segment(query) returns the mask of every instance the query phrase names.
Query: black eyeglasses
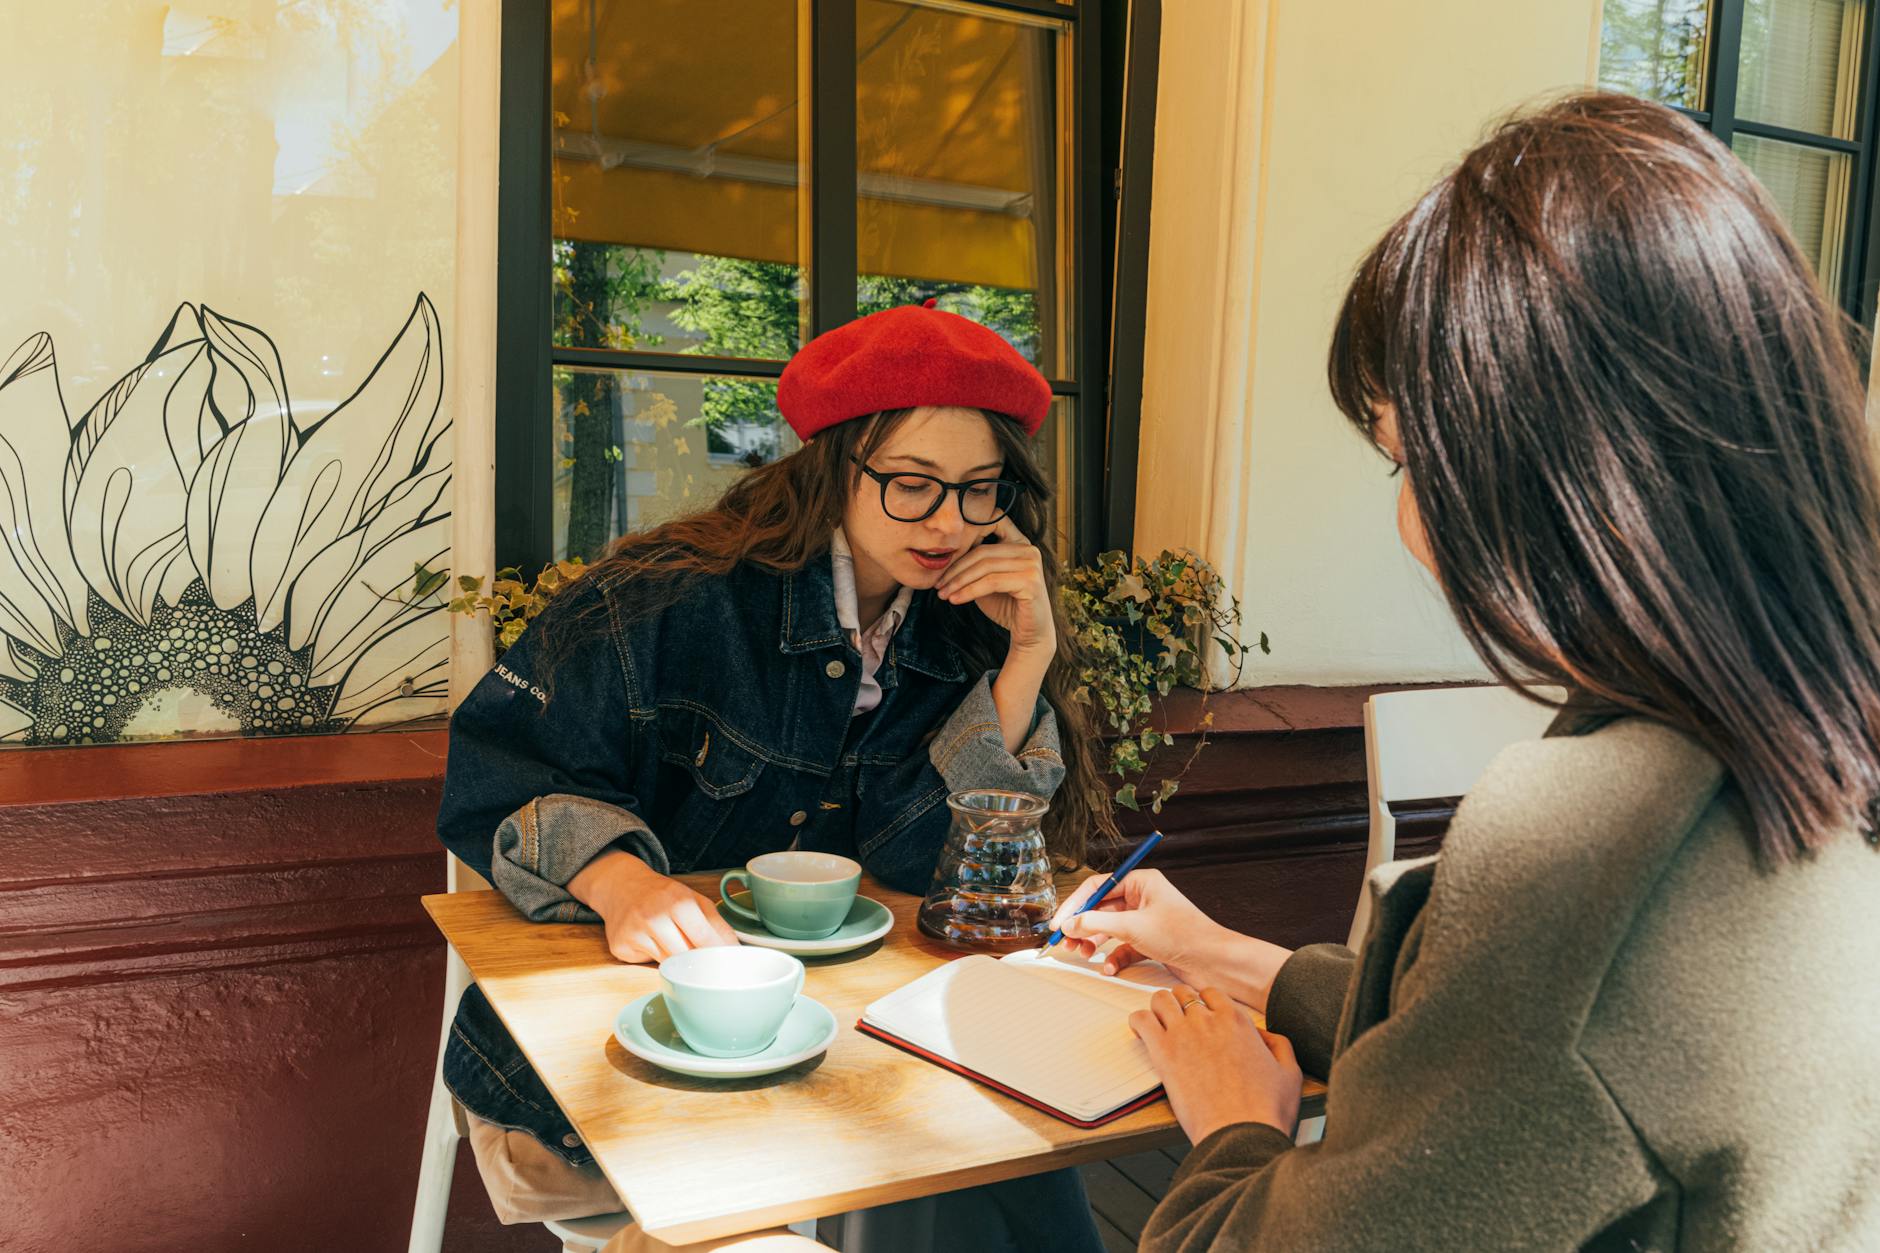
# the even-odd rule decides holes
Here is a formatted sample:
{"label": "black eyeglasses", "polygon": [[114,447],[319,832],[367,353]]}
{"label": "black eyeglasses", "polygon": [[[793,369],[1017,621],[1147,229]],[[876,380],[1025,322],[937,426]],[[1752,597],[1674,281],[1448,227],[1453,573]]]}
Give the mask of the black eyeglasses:
{"label": "black eyeglasses", "polygon": [[957,491],[962,520],[977,526],[992,525],[1006,516],[1026,489],[1021,482],[996,478],[949,482],[930,475],[915,473],[884,473],[856,460],[861,471],[879,484],[883,511],[892,519],[903,522],[920,522],[930,517],[941,507],[947,491]]}

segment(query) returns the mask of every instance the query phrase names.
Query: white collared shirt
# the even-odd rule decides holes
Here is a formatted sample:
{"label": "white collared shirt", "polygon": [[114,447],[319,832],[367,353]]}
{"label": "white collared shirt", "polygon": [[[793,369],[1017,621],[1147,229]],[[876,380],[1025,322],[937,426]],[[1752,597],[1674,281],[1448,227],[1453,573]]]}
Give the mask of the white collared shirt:
{"label": "white collared shirt", "polygon": [[877,620],[864,631],[859,624],[859,601],[854,569],[854,557],[842,529],[836,528],[832,534],[831,549],[835,610],[839,625],[849,633],[850,640],[862,657],[862,674],[852,714],[858,715],[878,707],[883,696],[877,675],[890,642],[906,616],[912,597],[911,588],[900,587],[892,602]]}

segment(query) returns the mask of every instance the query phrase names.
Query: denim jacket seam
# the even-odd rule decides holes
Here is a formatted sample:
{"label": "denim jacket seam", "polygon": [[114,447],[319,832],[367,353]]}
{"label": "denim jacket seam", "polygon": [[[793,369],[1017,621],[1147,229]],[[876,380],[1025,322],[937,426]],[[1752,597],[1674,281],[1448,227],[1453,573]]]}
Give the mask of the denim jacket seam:
{"label": "denim jacket seam", "polygon": [[890,754],[847,754],[842,759],[840,764],[845,767],[853,767],[862,765],[883,766],[899,766],[907,757]]}
{"label": "denim jacket seam", "polygon": [[782,651],[789,653],[811,651],[843,641],[840,631],[832,635],[804,640],[792,640],[791,633],[794,621],[794,579],[786,579],[783,588],[783,620],[780,644]]}
{"label": "denim jacket seam", "polygon": [[623,691],[630,709],[639,704],[639,691],[638,676],[632,660],[632,635],[620,622],[611,585],[603,584],[600,589],[600,593],[607,608],[611,633]]}
{"label": "denim jacket seam", "polygon": [[521,823],[523,842],[519,851],[529,871],[539,877],[541,870],[539,843],[539,815],[538,808],[541,798],[537,798],[524,807]]}
{"label": "denim jacket seam", "polygon": [[1022,750],[1017,755],[1017,759],[1035,758],[1061,765],[1064,763],[1060,754],[1055,750],[1045,746],[1036,746]]}
{"label": "denim jacket seam", "polygon": [[484,1053],[464,1034],[454,1020],[451,1025],[452,1034],[469,1049],[510,1095],[538,1113],[548,1116],[556,1116],[515,1089]]}
{"label": "denim jacket seam", "polygon": [[859,845],[858,851],[865,857],[870,855],[890,838],[932,808],[934,804],[947,794],[947,788],[943,785],[912,803],[872,839]]}
{"label": "denim jacket seam", "polygon": [[1000,728],[997,723],[988,721],[972,724],[959,731],[938,756],[935,761],[936,768],[944,773],[954,758],[973,737],[985,732],[996,731]]}

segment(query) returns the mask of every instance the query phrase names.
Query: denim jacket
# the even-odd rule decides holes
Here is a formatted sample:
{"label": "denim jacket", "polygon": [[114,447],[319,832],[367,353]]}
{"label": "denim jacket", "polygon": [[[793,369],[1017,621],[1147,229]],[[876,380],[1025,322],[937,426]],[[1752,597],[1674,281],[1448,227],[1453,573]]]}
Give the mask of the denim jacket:
{"label": "denim jacket", "polygon": [[[862,659],[837,621],[829,557],[826,553],[790,575],[747,564],[722,577],[697,579],[677,604],[628,624],[622,612],[634,595],[632,584],[597,571],[565,591],[545,615],[583,610],[595,625],[555,669],[552,700],[538,665],[539,631],[528,630],[453,715],[438,833],[445,844],[535,922],[599,922],[598,916],[567,893],[567,882],[600,851],[619,846],[665,874],[738,865],[759,854],[794,846],[855,856],[883,884],[907,892],[925,891],[948,825],[945,797],[953,790],[993,787],[1051,797],[1064,774],[1055,719],[1041,696],[1027,741],[1016,755],[1006,751],[988,673],[971,674],[953,642],[960,614],[979,612],[917,593],[880,669],[881,705],[853,715]],[[489,1121],[528,1132],[573,1165],[592,1159],[475,986],[459,1005],[446,1048],[443,1080],[466,1109]]]}

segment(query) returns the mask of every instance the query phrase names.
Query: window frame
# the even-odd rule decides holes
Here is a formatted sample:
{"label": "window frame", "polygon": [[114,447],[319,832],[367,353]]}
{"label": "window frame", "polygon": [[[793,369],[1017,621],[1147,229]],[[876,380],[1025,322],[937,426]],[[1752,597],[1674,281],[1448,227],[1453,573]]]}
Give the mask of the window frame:
{"label": "window frame", "polygon": [[[584,366],[775,380],[785,361],[558,346],[552,335],[552,107],[550,93],[550,6],[548,0],[503,0],[499,163],[495,482],[496,562],[533,573],[553,560],[552,375],[556,366]],[[1114,237],[1104,230],[1119,181],[1105,158],[1104,70],[1106,13],[1122,16],[1133,0],[972,0],[981,9],[1064,20],[1072,41],[1071,117],[1073,148],[1065,183],[1072,196],[1074,379],[1049,378],[1054,397],[1068,400],[1073,457],[1071,557],[1092,560],[1105,540],[1132,521],[1134,497],[1134,428],[1129,429],[1128,483],[1106,482],[1107,398],[1111,362]],[[809,25],[811,132],[809,171],[808,333],[814,336],[856,317],[856,0],[806,0],[800,11]],[[1140,309],[1132,333],[1140,357]],[[833,272],[837,281],[815,281]]]}
{"label": "window frame", "polygon": [[1673,104],[1667,105],[1704,126],[1728,147],[1737,133],[1787,143],[1814,151],[1844,154],[1854,158],[1854,172],[1849,191],[1848,232],[1840,285],[1840,307],[1870,331],[1875,325],[1876,297],[1880,292],[1880,249],[1873,247],[1872,228],[1880,216],[1880,186],[1876,186],[1874,166],[1877,92],[1880,80],[1880,12],[1868,3],[1854,140],[1845,140],[1737,117],[1737,87],[1747,0],[1712,0],[1709,5],[1703,110]]}

